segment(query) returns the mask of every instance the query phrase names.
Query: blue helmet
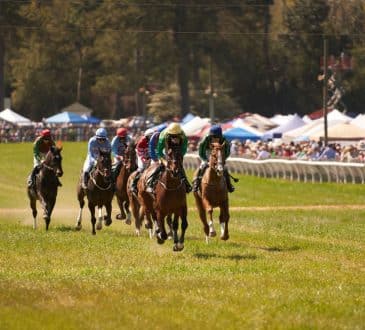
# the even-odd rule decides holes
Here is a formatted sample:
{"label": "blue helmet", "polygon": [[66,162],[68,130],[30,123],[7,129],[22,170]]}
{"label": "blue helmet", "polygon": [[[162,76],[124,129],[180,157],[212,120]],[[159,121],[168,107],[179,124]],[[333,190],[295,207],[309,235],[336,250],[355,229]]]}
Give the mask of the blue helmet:
{"label": "blue helmet", "polygon": [[95,137],[102,138],[107,138],[107,132],[105,128],[98,128],[96,131],[95,135],[97,136]]}
{"label": "blue helmet", "polygon": [[218,125],[215,125],[211,126],[211,127],[209,131],[209,135],[216,136],[220,136],[218,137],[222,136],[222,128]]}

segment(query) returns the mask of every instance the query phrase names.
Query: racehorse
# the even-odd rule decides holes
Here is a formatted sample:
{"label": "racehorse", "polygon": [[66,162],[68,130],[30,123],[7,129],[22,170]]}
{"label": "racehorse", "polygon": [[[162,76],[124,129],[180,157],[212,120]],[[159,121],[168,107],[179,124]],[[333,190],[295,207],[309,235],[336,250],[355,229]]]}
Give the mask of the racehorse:
{"label": "racehorse", "polygon": [[[129,200],[129,202],[135,223],[135,231],[137,236],[140,236],[141,227],[143,222],[144,218],[146,218],[146,222],[145,226],[149,231],[149,235],[152,239],[152,229],[153,225],[152,224],[151,213],[149,212],[150,208],[146,207],[146,205],[143,201],[143,198],[146,197],[148,201],[152,202],[151,195],[145,192],[145,182],[146,174],[150,172],[155,166],[150,166],[145,169],[138,181],[137,188],[138,192],[136,196],[130,189],[132,182],[137,174],[137,171],[135,171],[129,176],[127,184],[127,193]],[[146,193],[149,196],[145,196]]]}
{"label": "racehorse", "polygon": [[37,230],[37,221],[36,217],[37,215],[36,200],[39,200],[43,209],[43,215],[46,225],[46,230],[48,230],[51,218],[51,216],[56,200],[59,182],[57,178],[63,176],[62,163],[62,158],[61,153],[62,147],[56,147],[52,146],[48,152],[43,163],[42,164],[38,174],[36,175],[34,187],[28,187],[27,191],[33,216],[33,228]]}
{"label": "racehorse", "polygon": [[76,230],[80,230],[82,227],[81,223],[82,221],[82,210],[85,204],[84,199],[85,195],[87,196],[89,209],[91,214],[92,234],[96,235],[95,226],[96,222],[95,213],[95,207],[98,206],[98,223],[96,227],[97,231],[102,229],[102,207],[105,206],[107,214],[104,218],[106,227],[112,223],[111,215],[112,209],[112,201],[114,193],[111,166],[111,157],[109,152],[99,150],[99,156],[97,160],[96,166],[92,169],[89,177],[86,192],[82,187],[82,174],[77,187],[77,196],[80,207],[78,218],[77,216]]}
{"label": "racehorse", "polygon": [[[163,244],[168,237],[165,228],[165,219],[173,216],[172,227],[172,231],[174,243],[173,251],[180,251],[184,249],[184,244],[185,232],[188,226],[187,215],[187,211],[186,190],[185,185],[180,178],[180,172],[182,169],[182,158],[180,148],[171,148],[167,150],[166,158],[166,162],[162,173],[156,184],[155,191],[155,198],[153,202],[153,208],[156,217],[155,226],[155,232],[158,244]],[[179,216],[181,219],[181,232],[180,237],[178,236]]]}
{"label": "racehorse", "polygon": [[136,154],[134,142],[130,142],[130,143],[125,151],[124,158],[122,162],[121,166],[119,166],[119,172],[116,178],[115,188],[115,192],[120,210],[120,214],[116,216],[117,219],[122,220],[126,219],[125,224],[131,224],[131,214],[129,208],[129,200],[127,192],[127,182],[130,175],[136,168]]}
{"label": "racehorse", "polygon": [[[229,211],[229,204],[227,187],[225,179],[223,174],[225,161],[224,156],[224,149],[225,141],[223,144],[217,143],[211,143],[210,148],[211,151],[209,159],[209,165],[202,178],[200,186],[200,191],[194,192],[194,195],[200,218],[203,224],[205,234],[207,243],[209,238],[217,235],[213,225],[213,207],[220,207],[219,221],[221,226],[221,234],[220,238],[223,240],[229,240],[228,224],[230,216]],[[209,215],[210,222],[208,224],[206,211]]]}

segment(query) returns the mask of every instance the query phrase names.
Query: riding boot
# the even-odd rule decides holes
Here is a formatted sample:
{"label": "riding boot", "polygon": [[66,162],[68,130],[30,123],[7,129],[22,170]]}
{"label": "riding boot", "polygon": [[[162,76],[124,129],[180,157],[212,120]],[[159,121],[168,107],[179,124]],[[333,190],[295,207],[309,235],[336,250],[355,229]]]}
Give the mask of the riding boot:
{"label": "riding boot", "polygon": [[138,193],[137,186],[138,181],[141,175],[141,172],[137,172],[136,176],[133,179],[131,186],[131,191],[135,194],[137,194]]}
{"label": "riding boot", "polygon": [[230,178],[230,176],[227,169],[224,169],[224,176],[226,181],[228,192],[232,193],[233,191],[234,193],[235,188],[232,184]]}
{"label": "riding boot", "polygon": [[198,172],[196,176],[193,180],[193,184],[192,189],[193,192],[198,192],[200,186],[201,180],[205,170],[205,168],[199,168]]}
{"label": "riding boot", "polygon": [[185,184],[186,192],[189,193],[192,191],[192,187],[189,182],[186,176],[184,169],[183,168],[180,172],[180,177],[181,181]]}
{"label": "riding boot", "polygon": [[31,188],[35,188],[35,178],[38,173],[39,173],[40,167],[39,165],[38,165],[34,167],[30,175],[29,174],[28,183],[28,187]]}
{"label": "riding boot", "polygon": [[87,189],[89,177],[89,172],[85,171],[83,175],[82,186],[83,189]]}
{"label": "riding boot", "polygon": [[153,172],[150,176],[147,181],[147,185],[146,190],[147,192],[152,193],[156,184],[158,176],[162,172],[163,166],[159,165],[161,166],[157,166]]}

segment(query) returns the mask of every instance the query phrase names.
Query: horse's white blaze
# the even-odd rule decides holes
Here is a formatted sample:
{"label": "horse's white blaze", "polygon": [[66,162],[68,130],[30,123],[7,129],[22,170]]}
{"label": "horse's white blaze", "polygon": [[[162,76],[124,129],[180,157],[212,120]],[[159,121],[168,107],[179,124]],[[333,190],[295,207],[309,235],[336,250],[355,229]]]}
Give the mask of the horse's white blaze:
{"label": "horse's white blaze", "polygon": [[225,229],[225,223],[222,223],[220,224],[221,228],[221,233],[223,236]]}

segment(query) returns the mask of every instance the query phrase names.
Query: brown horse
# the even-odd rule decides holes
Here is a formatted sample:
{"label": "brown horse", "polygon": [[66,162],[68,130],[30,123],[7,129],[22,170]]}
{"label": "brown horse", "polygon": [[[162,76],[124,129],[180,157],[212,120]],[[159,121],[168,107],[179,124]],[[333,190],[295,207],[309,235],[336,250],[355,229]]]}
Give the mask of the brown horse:
{"label": "brown horse", "polygon": [[115,192],[120,210],[120,214],[116,215],[116,219],[121,220],[126,219],[125,224],[131,224],[131,214],[129,208],[129,200],[127,190],[127,185],[128,179],[130,175],[136,168],[136,154],[134,142],[130,142],[130,143],[125,151],[124,158],[122,163],[119,167],[119,172],[116,178],[115,188]]}
{"label": "brown horse", "polygon": [[[167,161],[164,169],[160,177],[157,182],[155,189],[155,198],[153,202],[153,210],[155,213],[156,218],[155,225],[155,232],[158,244],[163,244],[168,237],[165,228],[165,218],[173,217],[172,226],[172,231],[174,243],[173,251],[180,251],[184,249],[184,244],[185,232],[188,226],[187,215],[187,210],[186,191],[185,184],[181,181],[179,173],[182,169],[182,157],[179,148],[174,149],[169,149],[166,156]],[[178,234],[179,216],[181,219],[181,234],[179,238]]]}
{"label": "brown horse", "polygon": [[30,207],[32,208],[33,220],[33,228],[37,230],[37,222],[36,215],[37,217],[36,200],[38,199],[42,205],[43,211],[43,215],[46,225],[46,230],[48,230],[51,218],[51,216],[56,200],[58,188],[58,178],[63,175],[62,165],[61,146],[60,148],[52,146],[48,152],[38,174],[35,176],[35,187],[28,187],[27,191],[30,202]]}
{"label": "brown horse", "polygon": [[[207,242],[209,237],[214,237],[216,234],[213,224],[213,207],[219,207],[220,209],[219,221],[221,226],[221,234],[220,238],[223,240],[229,240],[228,224],[230,216],[229,211],[229,206],[228,193],[225,179],[223,175],[225,159],[224,158],[224,144],[212,143],[210,146],[211,153],[209,159],[209,166],[203,175],[200,187],[200,191],[194,193],[194,195],[200,218],[203,224]],[[210,221],[208,225],[206,212],[208,212]]]}
{"label": "brown horse", "polygon": [[92,234],[96,235],[95,227],[96,222],[95,213],[95,207],[98,206],[98,222],[96,229],[101,230],[102,228],[102,207],[105,206],[107,214],[104,218],[106,227],[112,223],[111,215],[112,209],[112,202],[114,191],[111,168],[111,158],[110,153],[100,150],[95,168],[91,172],[86,191],[82,188],[82,174],[77,187],[77,195],[80,207],[76,225],[76,230],[80,230],[82,227],[81,223],[82,219],[82,210],[85,204],[84,199],[85,195],[87,196],[89,209],[91,214]]}

